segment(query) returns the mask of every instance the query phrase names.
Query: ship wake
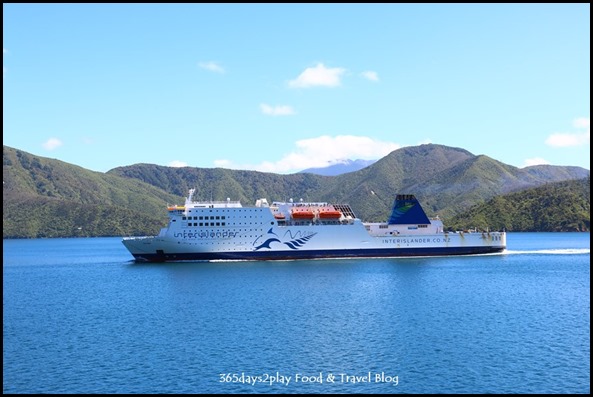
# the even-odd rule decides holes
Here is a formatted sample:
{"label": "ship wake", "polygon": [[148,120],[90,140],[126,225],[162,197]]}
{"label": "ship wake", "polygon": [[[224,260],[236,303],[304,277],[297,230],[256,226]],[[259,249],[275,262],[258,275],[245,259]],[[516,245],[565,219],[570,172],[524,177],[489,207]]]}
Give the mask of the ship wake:
{"label": "ship wake", "polygon": [[567,248],[563,249],[554,249],[532,250],[504,250],[503,254],[513,255],[522,254],[531,254],[554,255],[573,255],[590,254],[590,248]]}

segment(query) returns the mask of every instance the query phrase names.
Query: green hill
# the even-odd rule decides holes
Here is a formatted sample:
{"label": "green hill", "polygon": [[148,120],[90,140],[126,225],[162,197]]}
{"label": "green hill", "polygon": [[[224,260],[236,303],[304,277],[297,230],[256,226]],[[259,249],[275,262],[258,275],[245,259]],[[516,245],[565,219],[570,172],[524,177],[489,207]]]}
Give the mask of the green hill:
{"label": "green hill", "polygon": [[507,165],[483,155],[475,156],[466,150],[439,145],[429,144],[396,150],[368,167],[358,171],[331,177],[308,174],[281,175],[251,171],[239,171],[223,169],[186,168],[175,168],[144,164],[116,168],[107,172],[123,177],[137,179],[178,195],[186,195],[189,188],[197,187],[196,198],[222,200],[229,198],[251,204],[258,198],[265,197],[272,200],[282,200],[290,198],[317,201],[348,202],[359,217],[366,221],[384,221],[389,215],[395,194],[415,194],[430,216],[438,215],[446,220],[498,195],[542,185],[546,183],[586,177],[590,171],[577,167],[563,167],[547,166],[546,171],[534,172],[531,167],[521,169]]}
{"label": "green hill", "polygon": [[180,198],[137,180],[119,177],[115,175],[90,171],[83,168],[60,161],[36,156],[4,146],[3,151],[3,238],[14,238],[84,236],[140,235],[154,232],[166,224],[166,202],[180,202]]}
{"label": "green hill", "polygon": [[[547,183],[586,178],[590,171],[577,167],[539,166],[521,169],[507,165],[485,156],[476,156],[463,149],[431,144],[399,149],[362,170],[336,176],[323,176],[307,173],[287,175],[216,168],[176,168],[147,164],[139,164],[116,168],[105,173],[95,172],[57,160],[36,156],[4,145],[3,154],[3,238],[146,235],[155,233],[167,223],[166,204],[182,204],[189,188],[197,188],[194,199],[207,200],[239,200],[246,205],[251,205],[259,198],[266,198],[270,201],[294,199],[349,203],[360,218],[366,221],[383,221],[388,218],[395,194],[415,194],[430,216],[439,215],[449,227],[450,220],[475,206],[499,196],[540,186]],[[564,230],[558,224],[554,230]],[[557,201],[549,200],[551,206]],[[490,228],[497,227],[494,221]]]}
{"label": "green hill", "polygon": [[484,230],[489,226],[492,230],[523,231],[590,231],[590,176],[584,179],[552,183],[518,192],[495,197],[484,204],[478,205],[461,215],[455,217],[448,223],[452,229],[465,229],[474,227]]}

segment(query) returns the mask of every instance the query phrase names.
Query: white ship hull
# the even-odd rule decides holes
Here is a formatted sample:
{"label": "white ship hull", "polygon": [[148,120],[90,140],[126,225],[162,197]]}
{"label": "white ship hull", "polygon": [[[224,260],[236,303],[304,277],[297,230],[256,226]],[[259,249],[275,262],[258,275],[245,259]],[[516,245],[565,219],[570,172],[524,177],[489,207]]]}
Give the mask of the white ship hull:
{"label": "white ship hull", "polygon": [[[184,207],[169,208],[170,224],[161,230],[158,236],[126,238],[122,242],[137,261],[172,261],[233,260],[282,260],[319,258],[439,256],[484,254],[502,252],[506,247],[506,232],[444,232],[440,220],[428,220],[415,199],[404,211],[416,204],[426,220],[421,223],[364,223],[355,217],[343,215],[352,211],[347,206],[341,206],[340,218],[324,219],[321,213],[330,207],[325,203],[276,203],[271,207],[266,204],[254,207],[243,207],[237,203],[191,203],[191,194]],[[310,219],[298,218],[305,215],[303,210],[315,209],[315,217]]]}

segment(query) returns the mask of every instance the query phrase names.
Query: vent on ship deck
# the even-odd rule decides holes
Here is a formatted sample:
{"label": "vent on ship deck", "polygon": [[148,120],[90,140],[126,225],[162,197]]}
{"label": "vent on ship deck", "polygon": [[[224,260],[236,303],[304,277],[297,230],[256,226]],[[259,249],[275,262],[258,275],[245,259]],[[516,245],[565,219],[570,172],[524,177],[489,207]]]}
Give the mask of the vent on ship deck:
{"label": "vent on ship deck", "polygon": [[341,211],[342,213],[345,217],[349,216],[353,218],[357,218],[356,217],[350,206],[347,204],[334,204],[334,208],[337,210]]}

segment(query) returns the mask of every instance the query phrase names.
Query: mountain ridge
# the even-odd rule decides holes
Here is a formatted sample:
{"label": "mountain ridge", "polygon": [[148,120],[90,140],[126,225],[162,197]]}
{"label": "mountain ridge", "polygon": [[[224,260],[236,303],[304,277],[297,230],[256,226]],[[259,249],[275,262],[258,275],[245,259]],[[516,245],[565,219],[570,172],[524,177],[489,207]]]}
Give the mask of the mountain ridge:
{"label": "mountain ridge", "polygon": [[548,183],[589,177],[590,171],[579,167],[549,166],[536,166],[520,169],[482,155],[475,155],[464,149],[432,144],[398,149],[361,170],[335,176],[325,176],[308,173],[299,173],[287,175],[220,168],[165,167],[152,164],[138,164],[114,168],[104,173],[92,171],[57,160],[37,156],[5,146],[3,152],[4,167],[3,211],[4,237],[39,237],[89,235],[125,235],[154,234],[167,222],[166,205],[183,202],[189,188],[198,188],[195,198],[205,200],[224,200],[228,197],[246,203],[252,203],[260,197],[275,200],[299,199],[349,203],[360,218],[366,221],[384,221],[389,214],[395,194],[413,194],[418,197],[429,216],[439,215],[444,221],[500,195],[536,187]]}
{"label": "mountain ridge", "polygon": [[311,173],[319,175],[328,176],[335,176],[340,175],[346,173],[357,171],[375,163],[378,160],[365,160],[359,159],[353,160],[347,159],[343,159],[332,163],[324,167],[320,167],[308,168],[297,173]]}

